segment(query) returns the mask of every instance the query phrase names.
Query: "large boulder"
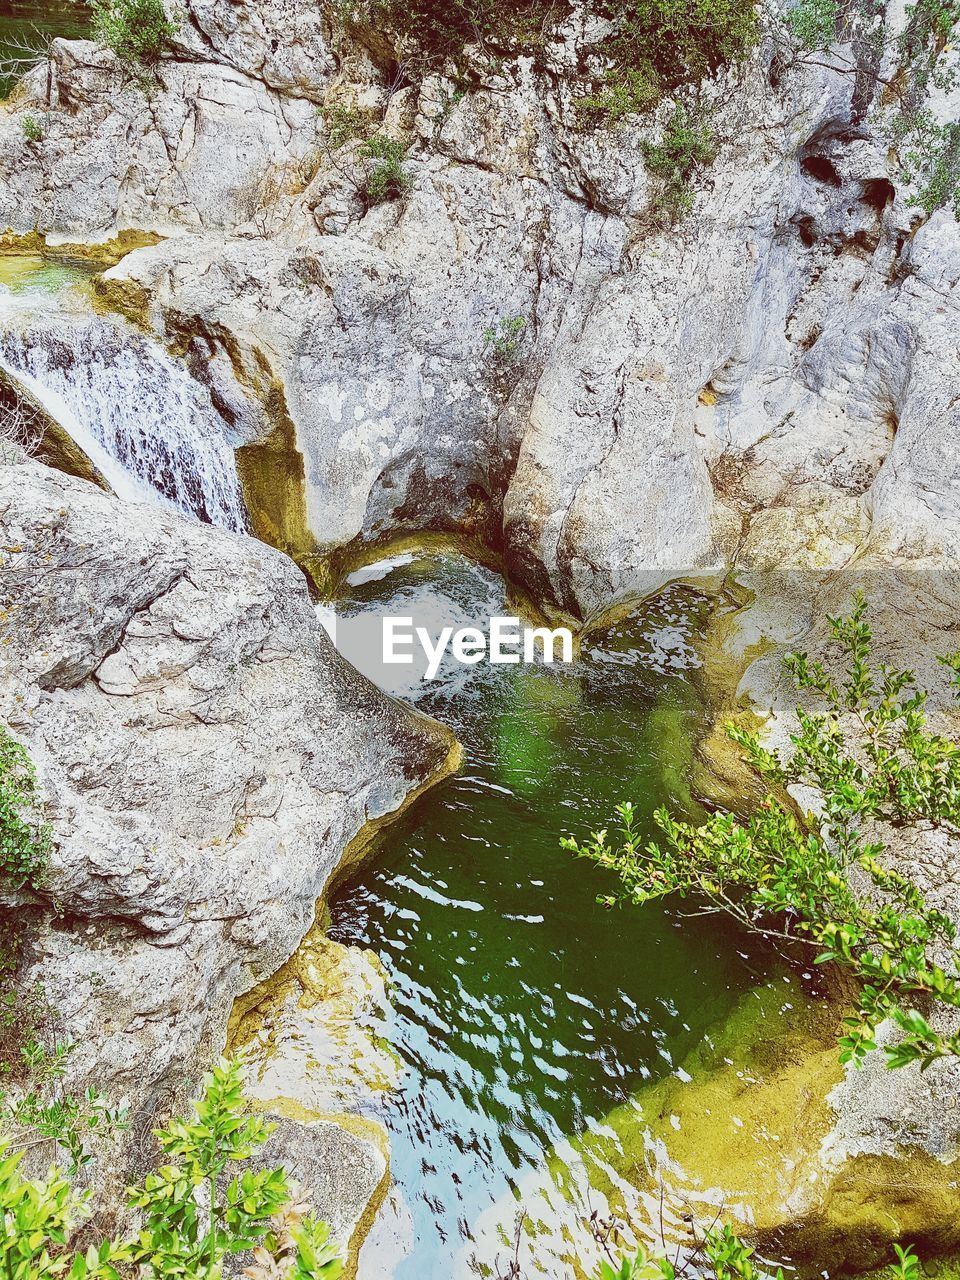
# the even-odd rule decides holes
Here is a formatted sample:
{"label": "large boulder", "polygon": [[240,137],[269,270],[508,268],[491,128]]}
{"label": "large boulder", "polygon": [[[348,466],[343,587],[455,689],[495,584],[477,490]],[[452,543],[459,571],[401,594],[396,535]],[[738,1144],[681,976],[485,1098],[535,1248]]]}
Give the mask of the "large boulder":
{"label": "large boulder", "polygon": [[29,932],[23,981],[42,981],[60,1034],[74,1043],[67,1075],[76,1086],[94,1084],[114,1101],[127,1100],[133,1122],[125,1159],[137,1163],[140,1137],[157,1112],[182,1104],[200,1063],[221,1050],[234,998],[280,968],[313,922],[316,903],[358,832],[396,812],[410,795],[452,766],[458,748],[447,730],[382,695],[337,655],[317,621],[303,577],[286,557],[248,538],[219,531],[157,508],[124,504],[86,482],[24,462],[0,467],[0,589],[4,637],[0,652],[0,718],[26,747],[37,769],[54,846],[50,864],[37,891],[24,887],[6,898],[33,926]]}
{"label": "large boulder", "polygon": [[[513,574],[540,600],[583,618],[672,577],[725,565],[840,567],[863,552],[952,559],[959,548],[954,410],[959,373],[950,339],[950,300],[960,269],[957,223],[945,210],[926,221],[910,201],[883,111],[867,116],[862,77],[848,74],[857,50],[780,66],[765,43],[738,76],[705,88],[717,158],[694,181],[693,209],[678,227],[665,225],[661,192],[644,165],[644,144],[660,136],[670,111],[611,130],[588,130],[576,112],[577,70],[596,33],[578,8],[538,58],[473,59],[466,93],[440,74],[398,78],[386,36],[343,26],[324,6],[290,26],[284,5],[239,6],[192,4],[177,43],[149,88],[123,80],[110,56],[90,45],[56,42],[49,67],[31,73],[0,120],[0,169],[10,174],[0,221],[59,240],[97,240],[131,227],[172,237],[128,256],[103,282],[100,296],[183,349],[225,402],[262,401],[266,455],[246,468],[258,531],[300,552],[334,552],[425,530],[467,534],[501,550]],[[331,110],[354,110],[405,149],[403,199],[370,206],[361,190],[371,162],[327,127]],[[43,142],[25,142],[17,114],[52,99]]]}

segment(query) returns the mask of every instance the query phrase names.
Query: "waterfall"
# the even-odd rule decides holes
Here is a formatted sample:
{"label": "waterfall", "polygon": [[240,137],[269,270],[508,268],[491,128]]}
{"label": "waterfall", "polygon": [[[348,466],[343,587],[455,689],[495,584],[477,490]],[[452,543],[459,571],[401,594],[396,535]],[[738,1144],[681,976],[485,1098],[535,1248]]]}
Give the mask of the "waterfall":
{"label": "waterfall", "polygon": [[58,304],[44,306],[35,299],[0,292],[0,365],[27,388],[93,461],[118,496],[130,501],[158,501],[205,521],[241,533],[247,526],[236,468],[230,428],[212,404],[209,392],[154,340],[114,322]]}

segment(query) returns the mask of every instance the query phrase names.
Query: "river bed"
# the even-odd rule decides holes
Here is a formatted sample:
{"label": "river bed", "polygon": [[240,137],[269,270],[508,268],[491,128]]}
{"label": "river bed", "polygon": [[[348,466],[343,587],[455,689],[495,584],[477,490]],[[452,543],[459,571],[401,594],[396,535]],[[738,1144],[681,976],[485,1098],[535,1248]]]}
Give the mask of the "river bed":
{"label": "river bed", "polygon": [[[596,898],[617,888],[611,877],[560,849],[563,833],[583,835],[609,821],[616,802],[631,799],[648,834],[658,804],[693,817],[702,811],[691,788],[694,745],[706,719],[697,692],[698,646],[712,601],[675,585],[608,630],[589,637],[571,666],[462,666],[448,658],[432,683],[415,666],[384,668],[378,660],[380,618],[407,614],[430,627],[480,625],[512,610],[499,574],[460,555],[409,553],[356,572],[335,604],[319,609],[344,654],[386,690],[450,725],[464,746],[464,767],[419,800],[380,840],[374,855],[334,893],[328,912],[285,973],[321,971],[312,993],[293,980],[246,1016],[253,1043],[251,1091],[266,1102],[289,1099],[313,1114],[358,1112],[382,1122],[390,1137],[392,1188],[359,1257],[359,1280],[458,1280],[505,1271],[521,1214],[524,1275],[569,1280],[575,1257],[589,1269],[596,1252],[589,1221],[592,1213],[632,1215],[639,1235],[655,1233],[662,1209],[635,1187],[633,1143],[656,1163],[633,1111],[638,1097],[661,1082],[692,1083],[683,1064],[750,1002],[776,1027],[798,997],[783,971],[717,918],[682,918],[673,905],[608,910]],[[7,309],[0,358],[87,448],[104,450],[119,492],[168,504],[228,527],[244,527],[230,445],[208,399],[157,343],[90,312],[82,293],[83,268],[45,259],[0,259],[0,303]]]}
{"label": "river bed", "polygon": [[536,1272],[565,1278],[571,1243],[583,1259],[592,1252],[587,1219],[603,1202],[569,1140],[594,1129],[645,1085],[672,1074],[684,1079],[682,1063],[746,993],[774,981],[737,931],[713,919],[684,919],[661,907],[607,909],[596,898],[617,888],[611,877],[559,848],[561,833],[582,835],[606,822],[617,802],[631,798],[650,834],[658,804],[686,814],[700,811],[689,790],[694,746],[704,715],[695,690],[696,642],[709,603],[693,591],[672,587],[613,629],[589,639],[573,666],[462,666],[449,659],[431,684],[414,667],[381,667],[373,654],[381,616],[411,615],[436,631],[510,613],[498,575],[457,555],[408,555],[358,573],[336,610],[339,647],[383,686],[454,728],[465,748],[464,768],[425,796],[385,837],[374,858],[331,900],[328,936],[338,943],[373,950],[382,965],[385,989],[364,1001],[360,1017],[371,1041],[396,1057],[380,1069],[376,1092],[342,1090],[351,1069],[376,1077],[354,1036],[334,1069],[324,1062],[331,1036],[318,1033],[312,1001],[280,998],[266,1013],[254,1086],[262,1097],[293,1096],[316,1110],[357,1109],[380,1120],[390,1133],[393,1190],[360,1256],[360,1280],[459,1280],[506,1265],[515,1217],[522,1209],[534,1239],[523,1245]]}

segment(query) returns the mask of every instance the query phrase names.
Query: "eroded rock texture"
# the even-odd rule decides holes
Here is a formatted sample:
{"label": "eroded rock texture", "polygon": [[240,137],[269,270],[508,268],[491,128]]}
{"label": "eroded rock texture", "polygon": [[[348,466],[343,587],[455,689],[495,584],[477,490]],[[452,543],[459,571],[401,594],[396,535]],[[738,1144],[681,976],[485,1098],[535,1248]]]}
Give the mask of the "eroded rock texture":
{"label": "eroded rock texture", "polygon": [[[951,649],[956,583],[923,575],[955,564],[960,543],[960,360],[956,340],[960,230],[945,210],[927,218],[910,204],[878,87],[896,68],[865,63],[858,47],[791,61],[768,35],[744,68],[703,88],[720,148],[681,224],[666,227],[642,153],[670,112],[608,131],[585,129],[576,111],[576,66],[603,31],[579,5],[537,59],[470,56],[467,76],[409,76],[391,33],[337,23],[334,5],[187,0],[179,41],[146,92],[92,44],[59,42],[0,112],[0,225],[60,242],[96,242],[133,228],[167,237],[126,257],[101,283],[103,301],[164,336],[208,386],[225,420],[268,438],[267,467],[302,456],[303,498],[296,539],[327,551],[428,529],[468,533],[501,550],[512,573],[542,601],[583,618],[686,571],[732,567],[761,591],[768,571],[789,567],[801,577],[773,588],[777,607],[744,623],[742,655],[764,635],[817,647],[824,610],[842,608],[855,577],[828,576],[848,567],[895,566],[899,575],[876,579],[886,611],[928,621],[879,627],[912,666],[917,643]],[[172,1037],[199,1046],[217,1039],[230,995],[277,965],[306,926],[313,897],[367,809],[389,809],[412,781],[403,762],[438,760],[445,749],[347,675],[322,646],[291,568],[269,552],[140,510],[118,523],[105,496],[25,467],[6,476],[26,610],[13,616],[27,679],[8,683],[1,709],[37,756],[67,852],[57,872],[70,912],[38,961],[69,977],[58,996],[84,1027],[119,1088],[158,1091],[173,1063]],[[957,1145],[941,1080],[918,1126],[912,1084],[862,1077],[838,1087],[831,1160],[909,1140],[940,1157]],[[359,140],[334,139],[329,123],[337,106],[367,110],[377,129],[405,146],[406,197],[369,207]],[[753,667],[748,688],[785,721],[791,703],[770,662]],[[907,864],[955,910],[951,883],[928,848]],[[20,115],[45,111],[44,141],[25,141]],[[106,995],[92,997],[82,983],[102,958]],[[95,919],[99,951],[79,945],[79,919]],[[497,353],[496,336],[518,319],[515,349]],[[887,7],[891,51],[903,7]],[[359,705],[367,730],[344,717]]]}
{"label": "eroded rock texture", "polygon": [[[369,820],[388,815],[446,763],[452,740],[439,726],[384,697],[337,655],[317,622],[302,575],[287,558],[248,538],[224,533],[154,508],[123,504],[89,484],[31,463],[0,466],[0,580],[4,641],[0,654],[0,716],[26,745],[38,771],[56,848],[40,894],[20,891],[15,909],[42,926],[31,932],[25,981],[43,981],[61,1033],[77,1046],[69,1060],[69,1079],[129,1102],[132,1121],[128,1160],[156,1112],[183,1102],[198,1067],[221,1051],[233,998],[280,968],[311,926],[316,903],[350,841]],[[357,1184],[372,1194],[386,1171],[382,1154],[341,1135],[333,1148],[358,1152]],[[365,1210],[348,1196],[330,1208],[341,1224]]]}
{"label": "eroded rock texture", "polygon": [[[333,6],[209,4],[190,3],[177,45],[149,92],[121,80],[111,57],[90,44],[56,42],[49,67],[34,72],[0,120],[0,223],[66,240],[94,240],[133,227],[172,237],[128,257],[107,281],[113,297],[131,297],[158,330],[192,351],[228,405],[233,377],[268,401],[273,423],[291,424],[305,464],[309,533],[322,549],[427,528],[471,532],[504,549],[513,572],[540,596],[584,617],[657,580],[717,563],[843,565],[866,548],[907,559],[954,556],[958,545],[957,350],[951,336],[960,263],[960,232],[946,212],[928,219],[908,205],[874,73],[852,46],[790,63],[771,34],[740,73],[705,88],[720,149],[680,227],[665,228],[641,153],[657,122],[590,131],[577,115],[575,67],[603,30],[578,8],[536,59],[473,59],[464,89],[438,73],[411,80],[390,34],[338,24]],[[370,165],[326,124],[335,108],[368,110],[374,127],[406,145],[407,197],[368,208],[360,189]],[[50,98],[47,139],[27,145],[17,115]],[[499,359],[486,331],[514,318],[525,320],[514,354]],[[904,19],[890,9],[889,36]]]}

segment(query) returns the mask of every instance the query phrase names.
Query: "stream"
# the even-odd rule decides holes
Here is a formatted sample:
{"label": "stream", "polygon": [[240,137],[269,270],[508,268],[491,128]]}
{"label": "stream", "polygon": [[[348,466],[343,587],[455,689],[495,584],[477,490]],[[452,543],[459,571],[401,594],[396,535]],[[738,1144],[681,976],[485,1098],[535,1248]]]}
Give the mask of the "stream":
{"label": "stream", "polygon": [[[643,1082],[678,1068],[684,1056],[752,981],[733,938],[710,926],[690,930],[661,910],[609,912],[595,898],[614,887],[606,874],[560,850],[559,835],[601,826],[618,800],[634,799],[647,829],[659,803],[687,806],[691,745],[700,726],[700,708],[690,686],[699,601],[678,591],[666,593],[636,621],[597,639],[572,669],[480,666],[442,671],[438,687],[420,686],[410,700],[456,729],[467,753],[463,772],[428,795],[367,870],[332,902],[331,937],[374,949],[388,969],[390,1004],[383,1033],[404,1061],[400,1089],[387,1097],[383,1115],[392,1137],[392,1169],[407,1222],[410,1251],[392,1273],[398,1280],[468,1274],[474,1264],[492,1261],[480,1218],[509,1202],[551,1148],[605,1116]],[[422,559],[354,591],[354,607],[392,614],[461,613],[480,619],[508,611],[499,579],[461,559]],[[384,1245],[372,1239],[361,1276],[383,1276]]]}
{"label": "stream", "polygon": [[[740,933],[713,918],[682,918],[666,907],[607,909],[596,898],[617,888],[610,876],[560,849],[562,833],[585,834],[608,821],[619,800],[634,801],[643,830],[652,834],[658,804],[691,816],[701,812],[691,791],[693,747],[705,716],[696,692],[697,644],[710,603],[689,588],[670,587],[609,630],[591,635],[570,666],[461,666],[448,657],[431,683],[417,667],[382,667],[375,658],[382,615],[411,615],[434,631],[512,613],[500,575],[457,554],[407,553],[355,572],[335,604],[317,608],[343,653],[387,690],[454,728],[465,750],[461,772],[427,792],[380,840],[374,853],[330,901],[328,927],[307,937],[301,958],[305,972],[333,949],[339,997],[308,1001],[295,983],[256,1009],[251,1092],[264,1100],[289,1099],[309,1112],[358,1112],[382,1122],[390,1134],[392,1189],[360,1254],[359,1280],[456,1280],[502,1273],[519,1242],[514,1227],[521,1212],[525,1275],[567,1280],[573,1256],[592,1266],[591,1213],[627,1209],[651,1222],[650,1198],[628,1184],[644,1181],[609,1120],[662,1080],[690,1081],[682,1064],[745,999],[783,996],[783,974],[748,951]],[[121,496],[150,500],[234,530],[246,526],[228,429],[203,390],[160,344],[89,308],[82,267],[21,258],[0,260],[0,365],[25,385],[92,456]],[[587,1150],[585,1136],[615,1143],[613,1164]]]}
{"label": "stream", "polygon": [[[425,684],[417,667],[382,667],[374,656],[381,616],[411,616],[433,633],[511,613],[499,575],[457,555],[407,555],[360,570],[336,605],[339,649],[386,689],[456,729],[466,756],[460,774],[434,788],[386,835],[375,857],[330,903],[329,938],[348,946],[372,949],[384,967],[385,995],[367,1003],[364,1017],[372,1041],[388,1044],[400,1064],[379,1095],[329,1096],[321,1063],[329,1052],[305,1001],[288,995],[264,1013],[269,1049],[259,1061],[259,1096],[292,1096],[314,1110],[358,1109],[385,1123],[391,1138],[392,1196],[361,1253],[360,1280],[462,1279],[506,1263],[518,1210],[538,1225],[528,1265],[561,1280],[571,1237],[582,1259],[592,1252],[584,1223],[599,1204],[590,1163],[569,1146],[645,1086],[671,1074],[684,1080],[683,1059],[760,979],[738,933],[712,919],[682,920],[664,908],[608,910],[596,898],[616,888],[610,876],[559,848],[561,833],[583,834],[606,822],[616,802],[633,799],[645,831],[653,833],[652,811],[662,803],[684,814],[698,811],[690,795],[691,753],[704,716],[692,682],[706,600],[680,587],[668,589],[626,621],[591,639],[573,666],[461,666],[448,658],[435,681]],[[329,1075],[341,1080],[357,1060],[356,1042]]]}

